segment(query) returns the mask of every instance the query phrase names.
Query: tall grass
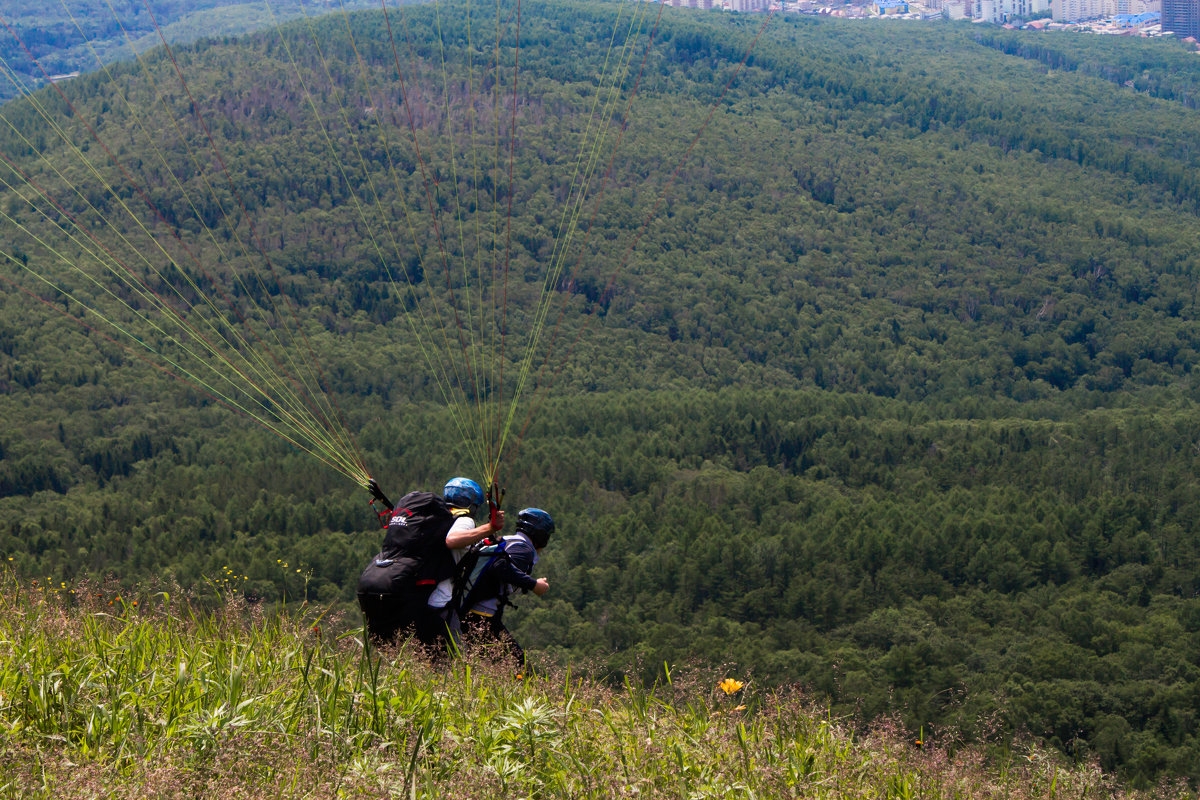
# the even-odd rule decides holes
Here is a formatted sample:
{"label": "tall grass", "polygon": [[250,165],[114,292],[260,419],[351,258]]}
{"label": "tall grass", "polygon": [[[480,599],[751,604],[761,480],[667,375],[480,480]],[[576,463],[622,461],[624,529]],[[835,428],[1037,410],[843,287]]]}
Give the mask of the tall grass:
{"label": "tall grass", "polygon": [[917,744],[883,727],[861,738],[793,692],[757,693],[752,685],[728,694],[716,687],[718,676],[697,672],[684,679],[667,675],[657,687],[613,689],[562,672],[521,676],[482,653],[434,665],[409,650],[365,651],[355,633],[333,637],[315,614],[271,609],[230,598],[204,614],[166,593],[134,600],[106,595],[102,590],[24,585],[10,573],[0,579],[0,795],[25,798],[147,797],[760,798],[1095,798],[1124,796],[1093,767],[1069,767],[1034,749],[988,766],[978,752]]}

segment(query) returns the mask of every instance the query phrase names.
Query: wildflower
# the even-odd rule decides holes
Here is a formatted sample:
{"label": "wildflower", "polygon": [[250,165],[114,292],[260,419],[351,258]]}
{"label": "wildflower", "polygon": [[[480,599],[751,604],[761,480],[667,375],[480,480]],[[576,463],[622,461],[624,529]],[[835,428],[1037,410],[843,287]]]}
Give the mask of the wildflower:
{"label": "wildflower", "polygon": [[737,706],[733,709],[735,712],[744,711],[747,707],[747,706],[743,704]]}
{"label": "wildflower", "polygon": [[923,746],[924,741],[923,743],[922,739],[918,738],[914,741],[915,746],[919,747]]}
{"label": "wildflower", "polygon": [[717,687],[727,695],[731,695],[741,691],[744,686],[744,683],[731,678],[725,678]]}

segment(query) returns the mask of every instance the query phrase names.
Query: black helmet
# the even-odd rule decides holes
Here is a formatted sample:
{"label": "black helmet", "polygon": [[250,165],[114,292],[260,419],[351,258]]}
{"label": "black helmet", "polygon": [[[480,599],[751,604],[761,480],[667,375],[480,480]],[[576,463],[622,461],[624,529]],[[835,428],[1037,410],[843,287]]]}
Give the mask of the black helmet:
{"label": "black helmet", "polygon": [[555,523],[549,514],[543,510],[536,508],[527,508],[518,512],[517,532],[525,534],[531,541],[537,549],[544,548],[555,529]]}

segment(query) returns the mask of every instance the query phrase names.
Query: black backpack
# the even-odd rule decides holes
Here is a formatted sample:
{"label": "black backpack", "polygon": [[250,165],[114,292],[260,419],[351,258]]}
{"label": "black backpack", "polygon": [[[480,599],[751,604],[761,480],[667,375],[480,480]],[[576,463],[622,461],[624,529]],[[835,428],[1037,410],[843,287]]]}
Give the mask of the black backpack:
{"label": "black backpack", "polygon": [[386,558],[411,557],[422,558],[435,548],[445,549],[445,537],[453,523],[454,519],[449,507],[442,498],[429,492],[414,491],[402,497],[390,513],[386,532],[380,555]]}
{"label": "black backpack", "polygon": [[[476,590],[484,589],[491,581],[487,580],[488,573],[498,562],[510,560],[510,556],[505,549],[505,541],[492,542],[486,539],[470,546],[456,565],[451,599],[447,607],[455,611],[460,618],[484,597],[484,593]],[[501,595],[498,613],[509,603],[506,596]]]}
{"label": "black backpack", "polygon": [[453,560],[449,550],[445,545],[445,538],[454,520],[449,507],[441,497],[428,492],[415,491],[403,496],[389,515],[387,529],[381,551],[367,566],[360,577],[358,588],[360,594],[400,594],[422,585],[431,586],[440,580],[453,574]]}

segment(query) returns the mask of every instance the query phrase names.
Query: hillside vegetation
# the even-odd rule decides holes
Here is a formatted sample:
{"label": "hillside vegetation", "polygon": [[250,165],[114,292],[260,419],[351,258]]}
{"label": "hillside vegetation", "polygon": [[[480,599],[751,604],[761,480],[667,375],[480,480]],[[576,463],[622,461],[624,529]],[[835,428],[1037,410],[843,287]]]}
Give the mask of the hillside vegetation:
{"label": "hillside vegetation", "polygon": [[405,650],[364,652],[357,637],[327,635],[323,619],[310,613],[286,614],[229,599],[200,612],[176,596],[115,595],[92,585],[75,590],[19,584],[6,571],[0,590],[0,795],[11,797],[413,797],[744,798],[799,795],[826,798],[1122,798],[1095,768],[1069,768],[1038,747],[1022,746],[989,769],[978,751],[952,742],[916,741],[886,726],[856,738],[842,722],[792,691],[773,692],[708,670],[662,678],[653,688],[609,689],[565,671],[514,677],[511,668],[488,662],[485,653],[434,667]]}
{"label": "hillside vegetation", "polygon": [[[6,27],[0,39],[0,64],[4,65],[0,82],[0,102],[10,100],[47,83],[47,77],[95,70],[103,63],[125,59],[161,44],[160,35],[172,44],[193,42],[201,38],[242,34],[276,25],[280,21],[329,11],[329,5],[301,0],[284,0],[268,4],[228,0],[115,0],[110,4],[98,4],[89,0],[64,0],[58,3],[45,3],[38,0],[8,0],[1,16]],[[352,8],[368,5],[361,0],[346,0],[341,7]]]}
{"label": "hillside vegetation", "polygon": [[[801,684],[840,718],[866,723],[882,715],[953,740],[1037,740],[1144,789],[1164,780],[1200,780],[1200,423],[1196,403],[1200,119],[1189,100],[1200,65],[1172,43],[991,32],[975,26],[861,24],[781,16],[754,42],[763,18],[664,11],[607,187],[583,216],[570,271],[554,282],[556,359],[502,468],[513,510],[533,503],[553,512],[560,528],[541,565],[553,590],[511,612],[518,635],[543,658],[618,682],[652,685],[664,664],[723,664],[762,687]],[[257,268],[228,244],[252,222],[280,277],[231,290],[234,305],[270,331],[284,327],[283,315],[255,314],[247,298],[288,300],[370,470],[390,492],[437,487],[472,463],[408,325],[423,303],[444,303],[465,284],[417,258],[382,260],[371,233],[420,195],[416,154],[365,142],[379,111],[357,83],[361,56],[379,97],[421,98],[412,124],[443,187],[458,180],[445,165],[456,140],[436,112],[444,96],[462,96],[474,50],[464,19],[410,8],[405,42],[416,62],[401,88],[381,14],[322,17],[318,55],[306,25],[177,51],[193,97],[178,88],[165,53],[78,79],[65,87],[75,111],[49,92],[38,96],[95,166],[86,169],[26,99],[0,106],[0,151],[63,206],[38,215],[30,183],[13,180],[0,196],[5,283],[0,313],[0,552],[22,576],[60,584],[103,575],[152,590],[228,579],[246,596],[353,607],[354,579],[379,542],[363,492],[215,401],[59,313],[126,292],[56,265],[92,262],[50,222],[78,212],[118,252],[149,250],[143,230],[175,226],[200,262],[189,276],[208,289]],[[569,179],[571,149],[585,128],[613,6],[524,3],[507,307],[512,349],[495,353],[511,394]],[[233,189],[207,188],[187,143],[217,167],[191,109],[199,108],[247,206],[226,217]],[[139,207],[116,234],[101,224],[135,193],[86,130],[88,125],[145,184],[163,219]],[[173,359],[181,351],[145,325],[132,330]],[[393,290],[392,268],[423,292],[420,305]],[[495,194],[462,211],[465,220],[496,213]],[[135,312],[110,302],[111,320],[137,326]],[[377,212],[359,206],[364,186],[378,186]],[[73,293],[69,301],[29,274],[27,266]],[[437,232],[416,223],[415,242],[430,246]]]}

